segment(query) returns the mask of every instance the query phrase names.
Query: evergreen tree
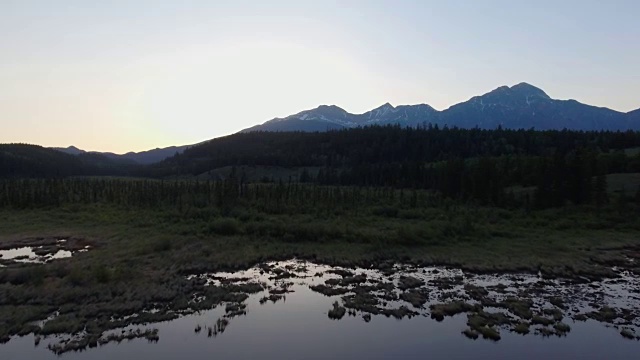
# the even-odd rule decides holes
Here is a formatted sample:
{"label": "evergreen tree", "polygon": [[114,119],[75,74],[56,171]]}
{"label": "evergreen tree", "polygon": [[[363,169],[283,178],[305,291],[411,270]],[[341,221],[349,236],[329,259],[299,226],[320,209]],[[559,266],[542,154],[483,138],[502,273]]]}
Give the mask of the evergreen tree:
{"label": "evergreen tree", "polygon": [[607,187],[607,177],[604,175],[600,175],[596,177],[595,182],[593,188],[596,205],[597,208],[599,209],[608,202]]}

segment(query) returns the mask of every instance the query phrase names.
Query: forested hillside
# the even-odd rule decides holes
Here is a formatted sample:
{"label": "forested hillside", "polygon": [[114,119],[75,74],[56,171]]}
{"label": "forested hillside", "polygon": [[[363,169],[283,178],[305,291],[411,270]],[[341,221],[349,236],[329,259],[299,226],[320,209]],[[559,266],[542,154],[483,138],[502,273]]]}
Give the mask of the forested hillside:
{"label": "forested hillside", "polygon": [[[606,193],[608,174],[640,173],[640,132],[600,132],[458,129],[432,127],[404,128],[397,125],[312,133],[296,132],[266,132],[244,133],[216,139],[188,149],[183,153],[152,166],[135,166],[114,162],[98,155],[76,157],[30,145],[4,145],[0,154],[1,176],[6,177],[37,177],[41,178],[98,175],[132,176],[149,178],[216,181],[227,180],[241,187],[251,182],[282,183],[310,183],[320,185],[431,190],[445,197],[473,203],[506,206],[549,207],[560,206],[568,202],[601,204],[609,200]],[[632,196],[637,190],[637,184],[622,185],[622,189]]]}
{"label": "forested hillside", "polygon": [[73,155],[35,145],[21,144],[0,144],[0,178],[45,178],[77,176],[118,175],[123,176],[129,174],[133,166],[129,163],[117,160],[110,159],[103,155],[92,153],[84,153],[77,155]]}
{"label": "forested hillside", "polygon": [[[275,166],[299,168],[299,176],[284,181],[312,182],[325,185],[377,186],[401,188],[434,189],[449,197],[489,203],[504,203],[507,195],[514,197],[521,195],[533,202],[530,193],[516,191],[516,187],[535,187],[539,190],[535,199],[539,206],[557,206],[568,200],[577,203],[593,201],[597,191],[605,186],[597,177],[608,174],[640,172],[640,156],[636,154],[628,155],[625,150],[640,147],[640,132],[584,132],[560,131],[453,129],[426,126],[416,129],[387,126],[318,133],[257,133],[239,134],[214,140],[186,151],[182,154],[144,170],[145,175],[160,178],[168,176],[195,176],[217,168],[232,166],[239,168],[233,175],[243,181],[242,166]],[[321,169],[310,173],[309,168]]]}

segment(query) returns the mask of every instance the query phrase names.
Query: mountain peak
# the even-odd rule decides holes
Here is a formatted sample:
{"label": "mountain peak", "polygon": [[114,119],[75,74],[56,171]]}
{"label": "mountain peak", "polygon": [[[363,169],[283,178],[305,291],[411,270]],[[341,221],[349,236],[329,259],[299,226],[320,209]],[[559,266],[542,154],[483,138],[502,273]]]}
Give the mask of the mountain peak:
{"label": "mountain peak", "polygon": [[335,105],[319,105],[317,109],[327,109],[334,110],[345,111],[345,110]]}
{"label": "mountain peak", "polygon": [[520,83],[515,85],[510,88],[510,90],[519,94],[526,96],[536,96],[548,99],[550,98],[543,90],[525,82]]}
{"label": "mountain peak", "polygon": [[285,118],[277,118],[271,121],[282,122],[294,119],[305,121],[318,121],[341,122],[346,121],[349,114],[347,111],[335,105],[320,105],[315,108],[310,110],[306,110],[296,114],[289,116]]}
{"label": "mountain peak", "polygon": [[69,154],[74,155],[78,155],[84,153],[86,152],[72,145],[65,148],[53,148],[53,149]]}
{"label": "mountain peak", "polygon": [[467,128],[495,129],[499,126],[512,129],[556,130],[565,128],[575,130],[617,130],[640,129],[640,109],[626,113],[617,112],[606,108],[598,108],[570,100],[555,100],[548,96],[542,89],[525,82],[498,87],[489,92],[471,98],[467,101],[452,106],[440,112],[426,104],[414,105],[400,105],[396,107],[387,102],[362,114],[352,114],[334,105],[323,105],[311,110],[306,110],[282,119],[278,118],[247,130],[252,131],[325,131],[329,129],[355,128],[360,126],[397,124],[403,126],[419,126],[430,123],[434,125]]}
{"label": "mountain peak", "polygon": [[393,106],[388,102],[375,109],[373,110],[386,109],[394,109],[394,106]]}
{"label": "mountain peak", "polygon": [[368,120],[377,119],[391,113],[395,112],[396,108],[391,105],[389,102],[386,103],[364,114],[365,115],[367,115]]}
{"label": "mountain peak", "polygon": [[337,115],[344,116],[347,112],[343,109],[335,105],[321,105],[316,108],[317,109],[311,110],[311,111],[316,113],[330,115]]}

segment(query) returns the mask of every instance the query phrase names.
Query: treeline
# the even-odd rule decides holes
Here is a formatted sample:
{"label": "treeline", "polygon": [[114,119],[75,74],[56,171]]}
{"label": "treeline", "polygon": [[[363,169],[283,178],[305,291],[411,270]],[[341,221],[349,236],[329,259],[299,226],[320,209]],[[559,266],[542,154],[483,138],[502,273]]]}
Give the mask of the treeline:
{"label": "treeline", "polygon": [[38,179],[0,180],[0,207],[21,209],[30,208],[53,208],[68,205],[84,205],[103,204],[138,208],[169,208],[185,211],[192,209],[215,208],[230,211],[237,207],[246,207],[269,213],[294,212],[306,209],[312,211],[321,209],[352,208],[371,205],[401,205],[411,207],[441,204],[445,199],[441,196],[432,192],[413,190],[400,190],[389,188],[335,187],[296,183],[256,184],[246,184],[234,176],[224,181],[169,181],[147,180],[105,179]]}
{"label": "treeline", "polygon": [[364,165],[429,163],[458,159],[466,159],[479,157],[518,156],[548,156],[558,153],[564,155],[581,147],[600,153],[611,153],[620,152],[619,156],[624,157],[622,150],[640,146],[640,132],[603,132],[511,130],[499,129],[495,130],[444,128],[429,125],[416,128],[403,128],[399,126],[378,126],[318,133],[265,132],[243,133],[216,139],[188,149],[182,153],[145,169],[145,176],[162,177],[174,175],[198,175],[212,169],[228,166],[253,165],[260,166],[352,168]]}
{"label": "treeline", "polygon": [[[613,173],[640,172],[640,157],[627,157],[624,153],[602,154],[592,150],[581,148],[563,154],[557,150],[547,156],[533,156],[505,155],[497,157],[486,156],[468,159],[456,158],[434,163],[401,163],[362,165],[344,169],[324,168],[315,176],[305,173],[301,178],[325,185],[380,186],[399,188],[424,189],[436,191],[450,198],[487,205],[500,205],[513,202],[514,195],[528,205],[539,207],[547,207],[560,206],[569,201],[575,204],[589,203],[596,200],[603,201],[607,188],[605,175]],[[510,194],[515,187],[536,189],[535,193]]]}
{"label": "treeline", "polygon": [[[297,167],[301,169],[300,175],[294,181],[331,185],[417,189],[431,190],[453,199],[485,205],[507,205],[517,201],[532,207],[545,207],[560,206],[568,201],[577,204],[606,201],[606,174],[640,172],[640,155],[627,155],[626,149],[640,147],[640,132],[601,132],[458,129],[441,129],[429,125],[415,129],[396,126],[375,127],[318,133],[259,133],[239,134],[220,139],[189,149],[182,154],[146,169],[148,176],[186,175],[195,176],[223,166],[270,166]],[[535,192],[514,191],[514,187],[536,188]],[[320,168],[319,172],[307,171],[309,167]]]}
{"label": "treeline", "polygon": [[[267,213],[288,213],[329,211],[378,206],[385,216],[396,216],[385,212],[406,208],[417,208],[447,206],[458,204],[477,205],[491,205],[509,208],[521,208],[530,209],[560,206],[577,194],[583,192],[590,195],[572,203],[580,204],[587,203],[600,207],[610,201],[605,176],[598,176],[576,189],[562,187],[551,179],[549,188],[538,186],[533,193],[518,194],[511,190],[496,188],[494,192],[473,194],[464,199],[456,195],[438,191],[416,189],[397,189],[389,187],[342,186],[328,186],[295,182],[282,182],[263,184],[246,184],[238,177],[232,176],[224,181],[176,181],[109,179],[93,178],[0,180],[0,208],[26,209],[33,208],[54,208],[70,205],[112,205],[130,208],[143,208],[156,209],[169,208],[184,212],[196,209],[215,208],[228,213],[237,208],[248,208]],[[640,204],[640,189],[634,192],[616,195],[618,202],[635,202]],[[567,191],[569,195],[561,195],[559,191]]]}
{"label": "treeline", "polygon": [[[67,194],[84,199],[111,202],[123,201],[152,206],[167,205],[176,206],[189,196],[209,204],[230,195],[225,186],[238,190],[243,196],[260,187],[248,187],[249,180],[242,167],[278,167],[298,169],[298,175],[286,179],[264,176],[263,181],[273,183],[268,189],[291,188],[296,182],[324,186],[341,186],[359,188],[383,188],[425,191],[462,202],[493,206],[557,207],[569,202],[575,204],[602,204],[608,201],[606,174],[640,172],[640,132],[605,132],[457,129],[425,125],[417,128],[403,128],[399,126],[372,127],[317,133],[285,133],[269,132],[243,133],[212,140],[152,166],[123,165],[96,159],[80,158],[35,146],[23,145],[4,145],[0,147],[0,177],[9,178],[35,177],[52,179],[51,185],[37,185],[37,190],[17,188],[21,182],[4,183],[19,193],[14,194],[5,189],[5,198],[11,199],[11,206],[26,201],[42,202],[41,198],[56,202],[68,200]],[[225,167],[235,168],[217,182],[142,182],[88,183],[53,180],[75,176],[102,175],[133,176],[154,179],[204,179],[209,171]],[[19,198],[29,196],[31,200]]]}

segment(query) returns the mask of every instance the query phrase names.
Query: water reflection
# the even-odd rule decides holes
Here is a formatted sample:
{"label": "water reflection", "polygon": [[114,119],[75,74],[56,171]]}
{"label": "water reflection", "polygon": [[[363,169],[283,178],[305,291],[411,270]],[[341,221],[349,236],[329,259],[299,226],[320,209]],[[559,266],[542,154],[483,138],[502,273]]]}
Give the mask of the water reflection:
{"label": "water reflection", "polygon": [[2,248],[0,248],[0,267],[23,264],[43,264],[58,259],[62,259],[71,257],[75,254],[89,251],[92,247],[90,243],[84,239],[74,238],[28,238],[24,239],[19,239],[8,243],[2,244]]}
{"label": "water reflection", "polygon": [[[605,305],[637,311],[638,282],[631,274],[621,273],[621,279],[578,284],[557,280],[543,280],[534,275],[502,276],[472,276],[455,269],[395,267],[394,272],[365,269],[343,269],[294,261],[268,264],[237,273],[203,274],[190,279],[200,278],[211,285],[260,283],[266,290],[249,296],[242,311],[247,315],[228,316],[236,310],[224,304],[212,310],[179,318],[173,321],[125,329],[131,331],[153,328],[158,330],[159,341],[154,343],[138,340],[113,343],[81,353],[65,353],[64,359],[90,359],[137,358],[174,359],[180,357],[215,357],[229,359],[299,359],[354,358],[387,359],[391,358],[432,359],[467,358],[482,359],[532,359],[545,358],[622,359],[635,358],[640,343],[624,339],[619,333],[623,325],[636,330],[637,320],[616,319],[609,327],[590,319],[585,322],[572,320],[574,315],[587,313]],[[527,295],[534,301],[533,309],[553,308],[552,300],[560,296],[565,306],[563,322],[571,326],[571,333],[565,337],[522,336],[500,328],[501,342],[468,339],[460,333],[467,328],[467,314],[459,314],[439,322],[430,319],[430,305],[456,300],[478,303],[469,293],[478,294],[478,288],[486,289],[486,296],[496,303],[513,296]],[[335,302],[344,303],[343,296],[380,283],[395,285],[392,289],[382,286],[369,292],[381,297],[394,293],[396,298],[380,301],[379,309],[395,309],[404,305],[419,315],[399,320],[379,314],[368,317],[366,312],[353,310],[339,321],[332,321],[327,314]],[[39,347],[34,347],[34,337],[26,336],[0,346],[0,359],[52,359],[57,357],[45,347],[57,339],[43,339]],[[419,280],[415,289],[423,289],[429,297],[424,305],[416,307],[399,298],[406,290],[398,289],[404,276]],[[349,292],[343,295],[328,296],[312,291],[310,287],[329,284],[334,288],[345,287]],[[510,316],[515,316],[507,309],[486,307],[484,311],[501,311]],[[366,282],[352,282],[357,275],[366,276]],[[218,330],[217,336],[208,336],[210,327]],[[228,322],[221,333],[219,325],[223,319]],[[625,321],[626,325],[616,324]]]}
{"label": "water reflection", "polygon": [[71,257],[73,253],[67,250],[56,250],[52,252],[42,254],[38,254],[37,251],[43,247],[20,247],[22,248],[17,248],[5,250],[0,250],[0,259],[21,263],[44,263],[51,260]]}

